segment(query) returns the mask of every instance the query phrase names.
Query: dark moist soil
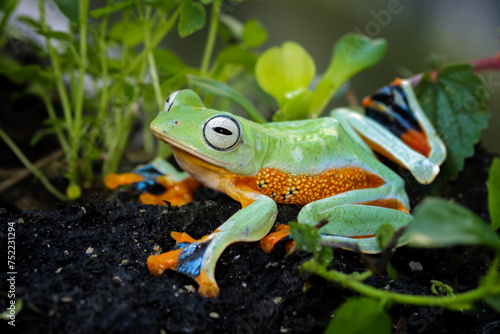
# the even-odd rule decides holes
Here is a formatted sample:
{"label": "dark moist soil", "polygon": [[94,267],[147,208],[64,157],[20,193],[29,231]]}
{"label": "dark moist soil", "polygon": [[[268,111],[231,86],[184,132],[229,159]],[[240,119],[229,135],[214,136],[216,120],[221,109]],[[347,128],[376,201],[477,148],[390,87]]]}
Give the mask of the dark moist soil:
{"label": "dark moist soil", "polygon": [[[308,254],[295,254],[285,258],[284,245],[278,245],[271,254],[264,253],[257,243],[240,243],[232,245],[224,252],[217,265],[216,276],[221,292],[217,300],[198,296],[196,282],[185,276],[170,270],[158,278],[151,275],[146,266],[146,260],[158,244],[164,252],[175,246],[169,232],[182,230],[197,238],[211,232],[238,210],[240,205],[229,198],[206,189],[199,192],[197,201],[181,207],[151,206],[116,199],[109,201],[98,195],[85,205],[68,205],[56,211],[33,210],[15,214],[0,208],[1,232],[1,250],[7,250],[7,223],[15,223],[15,293],[25,304],[15,319],[15,328],[1,321],[1,332],[36,333],[314,333],[322,332],[330,320],[333,312],[345,299],[356,294],[317,277],[308,277],[299,271],[299,265],[308,258]],[[391,261],[401,275],[396,282],[384,274],[366,280],[375,287],[391,291],[413,294],[430,294],[430,279],[436,279],[451,285],[457,293],[474,288],[488,268],[492,256],[486,249],[477,247],[458,247],[430,250],[401,247]],[[462,313],[435,308],[394,305],[389,311],[397,333],[500,333],[500,316],[481,301],[475,310]],[[467,160],[465,169],[456,181],[445,189],[444,196],[467,206],[488,221],[486,179],[491,156],[479,148],[475,157]],[[365,270],[366,266],[357,254],[337,249],[332,267],[346,273]],[[6,262],[5,256],[1,264],[0,306],[5,309],[10,301],[4,292],[9,290]],[[299,207],[281,205],[276,223],[287,223],[296,219]],[[421,188],[416,189],[406,176],[413,205],[424,196]],[[421,263],[423,270],[411,271],[410,261]]]}

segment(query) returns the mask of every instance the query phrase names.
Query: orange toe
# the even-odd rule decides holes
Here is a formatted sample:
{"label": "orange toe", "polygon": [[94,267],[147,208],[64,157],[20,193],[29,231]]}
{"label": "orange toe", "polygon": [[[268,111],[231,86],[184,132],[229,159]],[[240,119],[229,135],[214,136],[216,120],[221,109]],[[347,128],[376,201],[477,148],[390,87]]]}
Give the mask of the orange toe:
{"label": "orange toe", "polygon": [[199,276],[195,278],[195,280],[199,285],[199,287],[198,291],[201,296],[211,298],[217,298],[219,294],[220,290],[216,282],[208,277],[207,276],[204,271],[201,271]]}
{"label": "orange toe", "polygon": [[290,230],[288,225],[281,224],[276,227],[276,232],[271,233],[260,241],[260,245],[263,250],[267,253],[270,253],[274,247],[276,243],[277,243],[284,238],[289,236],[290,234]]}
{"label": "orange toe", "polygon": [[112,173],[107,175],[106,174],[104,181],[106,186],[110,189],[115,189],[120,186],[123,185],[130,184],[142,181],[143,177],[137,174],[133,173],[128,173],[118,174]]}
{"label": "orange toe", "polygon": [[161,276],[166,269],[176,269],[178,262],[179,254],[182,249],[179,249],[171,251],[158,255],[152,255],[148,257],[147,262],[148,268],[151,273],[155,276]]}

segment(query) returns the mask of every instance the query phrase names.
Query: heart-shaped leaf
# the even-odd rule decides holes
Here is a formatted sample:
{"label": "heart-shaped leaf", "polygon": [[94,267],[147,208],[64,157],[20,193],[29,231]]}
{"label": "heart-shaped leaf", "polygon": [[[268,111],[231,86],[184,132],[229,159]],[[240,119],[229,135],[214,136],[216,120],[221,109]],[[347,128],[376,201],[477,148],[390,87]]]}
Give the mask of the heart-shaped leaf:
{"label": "heart-shaped leaf", "polygon": [[314,77],[315,73],[315,65],[313,60],[307,52],[299,44],[292,42],[284,42],[281,47],[274,47],[269,49],[258,58],[255,70],[257,80],[262,89],[276,99],[281,108],[285,105],[286,101],[306,89]]}
{"label": "heart-shaped leaf", "polygon": [[415,90],[416,95],[422,108],[447,146],[447,160],[441,169],[440,176],[453,181],[463,167],[465,158],[472,156],[474,152],[474,145],[479,141],[481,132],[488,124],[489,113],[485,106],[487,98],[480,78],[472,72],[472,66],[467,64],[450,66],[443,69],[436,76],[426,73],[417,86]]}

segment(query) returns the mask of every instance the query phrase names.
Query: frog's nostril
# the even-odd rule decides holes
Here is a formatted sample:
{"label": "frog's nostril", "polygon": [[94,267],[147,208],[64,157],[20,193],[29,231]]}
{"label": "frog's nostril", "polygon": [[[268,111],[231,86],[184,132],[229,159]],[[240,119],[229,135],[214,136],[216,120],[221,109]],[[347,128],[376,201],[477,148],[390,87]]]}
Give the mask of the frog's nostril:
{"label": "frog's nostril", "polygon": [[182,124],[181,123],[181,122],[177,120],[174,120],[173,123],[174,127],[176,127]]}

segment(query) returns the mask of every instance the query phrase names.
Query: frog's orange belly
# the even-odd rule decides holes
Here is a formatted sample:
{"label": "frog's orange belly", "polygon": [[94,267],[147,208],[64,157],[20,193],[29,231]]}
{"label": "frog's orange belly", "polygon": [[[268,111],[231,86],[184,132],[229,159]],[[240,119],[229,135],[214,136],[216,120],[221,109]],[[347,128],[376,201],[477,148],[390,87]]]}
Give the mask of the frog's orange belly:
{"label": "frog's orange belly", "polygon": [[245,178],[244,182],[254,190],[272,198],[275,202],[280,203],[303,205],[344,192],[357,189],[374,188],[379,187],[385,183],[382,178],[359,167],[345,167],[341,168],[333,168],[325,171],[317,175],[309,176],[288,174],[272,168],[264,168],[256,175],[249,178]]}

